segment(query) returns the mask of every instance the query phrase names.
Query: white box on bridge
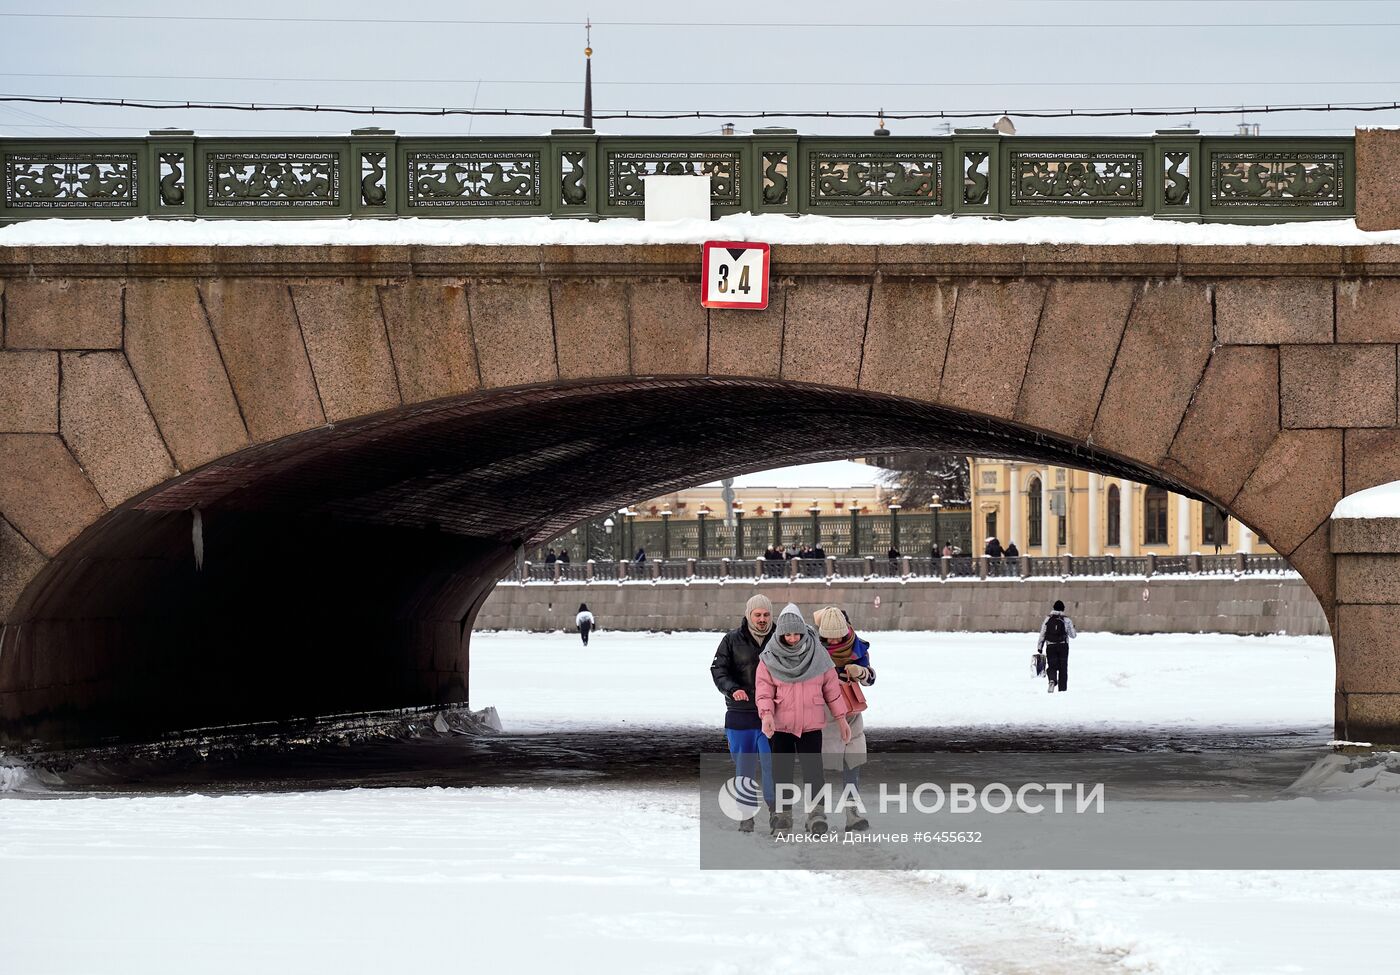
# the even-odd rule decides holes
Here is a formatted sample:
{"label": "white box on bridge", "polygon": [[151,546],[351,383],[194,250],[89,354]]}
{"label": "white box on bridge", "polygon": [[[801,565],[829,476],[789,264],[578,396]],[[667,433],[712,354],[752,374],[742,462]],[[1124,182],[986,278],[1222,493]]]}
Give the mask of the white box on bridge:
{"label": "white box on bridge", "polygon": [[644,177],[644,187],[645,220],[649,222],[688,219],[711,220],[710,188],[712,178],[701,175],[649,175]]}

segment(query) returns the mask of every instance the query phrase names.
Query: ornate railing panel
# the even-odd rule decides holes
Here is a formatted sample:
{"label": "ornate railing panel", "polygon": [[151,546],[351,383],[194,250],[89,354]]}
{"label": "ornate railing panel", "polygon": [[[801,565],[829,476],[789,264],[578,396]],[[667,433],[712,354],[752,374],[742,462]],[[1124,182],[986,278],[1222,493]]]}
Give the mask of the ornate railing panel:
{"label": "ornate railing panel", "polygon": [[1101,151],[1038,152],[1013,150],[1010,154],[1011,168],[1011,202],[1013,206],[1109,207],[1139,209],[1144,206],[1146,153],[1142,151],[1105,152]]}
{"label": "ornate railing panel", "polygon": [[130,209],[138,206],[140,183],[138,156],[133,152],[51,153],[22,153],[6,154],[4,172],[5,204],[18,209],[49,211],[77,208],[108,211],[114,208]]}
{"label": "ornate railing panel", "polygon": [[[550,212],[547,169],[551,150],[544,140],[531,141],[415,139],[399,141],[393,171],[384,173],[383,197],[390,198],[387,182],[393,179],[399,184],[398,205],[404,213],[432,217],[488,215],[543,215]],[[362,152],[362,172],[367,164],[374,199],[380,196],[376,153]],[[370,194],[362,187],[361,204],[372,206]],[[561,182],[556,200],[563,200]]]}
{"label": "ornate railing panel", "polygon": [[280,208],[339,208],[341,204],[341,171],[339,154],[334,152],[212,152],[204,154],[204,206],[211,210],[224,207],[247,208],[275,207]]}
{"label": "ornate railing panel", "polygon": [[632,148],[604,149],[606,180],[606,204],[609,209],[643,208],[645,196],[645,177],[669,175],[709,176],[711,183],[711,205],[719,210],[737,212],[744,208],[746,182],[743,171],[743,154],[737,146],[722,149]]}
{"label": "ornate railing panel", "polygon": [[1174,556],[1157,556],[1153,568],[1154,574],[1184,574],[1192,571],[1192,559],[1188,556]]}
{"label": "ornate railing panel", "polygon": [[816,212],[845,212],[869,215],[884,212],[935,212],[943,210],[944,151],[938,148],[897,144],[883,140],[875,145],[813,146],[805,150],[807,209]]}
{"label": "ornate railing panel", "polygon": [[1239,570],[1243,563],[1243,556],[1227,555],[1207,555],[1201,557],[1201,565],[1200,572],[1204,574],[1232,574]]}
{"label": "ornate railing panel", "polygon": [[1338,152],[1305,152],[1220,150],[1210,152],[1211,204],[1221,207],[1343,207],[1345,198],[1346,170],[1344,153]]}
{"label": "ornate railing panel", "polygon": [[182,130],[161,130],[143,139],[0,140],[0,222],[59,217],[275,218],[423,216],[457,218],[487,216],[642,217],[647,176],[685,174],[708,176],[713,216],[742,212],[857,216],[984,215],[1150,216],[1195,221],[1259,223],[1348,217],[1355,213],[1355,155],[1353,138],[1206,137],[1190,130],[1162,130],[1150,138],[1010,137],[986,129],[962,129],[945,136],[837,138],[800,136],[792,129],[762,128],[747,136],[664,137],[600,136],[586,129],[558,130],[543,137],[401,137],[372,127],[339,137],[267,139],[201,138]]}

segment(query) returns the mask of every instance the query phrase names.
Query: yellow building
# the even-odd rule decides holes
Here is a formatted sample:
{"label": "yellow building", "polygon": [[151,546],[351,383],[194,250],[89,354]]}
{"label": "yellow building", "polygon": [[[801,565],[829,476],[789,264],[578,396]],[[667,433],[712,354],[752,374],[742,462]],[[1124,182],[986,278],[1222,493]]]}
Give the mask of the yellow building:
{"label": "yellow building", "polygon": [[1075,469],[969,457],[974,535],[981,539],[997,537],[1004,546],[1014,541],[1021,554],[1031,556],[1172,555],[1275,551],[1239,522],[1222,516],[1215,507],[1161,489]]}

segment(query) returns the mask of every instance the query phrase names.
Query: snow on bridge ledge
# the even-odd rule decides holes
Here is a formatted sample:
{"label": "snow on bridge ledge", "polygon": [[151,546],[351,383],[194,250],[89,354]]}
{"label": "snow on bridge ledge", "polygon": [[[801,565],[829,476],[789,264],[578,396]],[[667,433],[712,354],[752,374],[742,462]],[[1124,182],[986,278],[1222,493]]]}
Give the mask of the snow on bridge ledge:
{"label": "snow on bridge ledge", "polygon": [[941,215],[905,218],[864,218],[738,214],[712,221],[694,220],[651,222],[621,218],[596,221],[551,219],[546,217],[461,219],[154,220],[147,218],[120,220],[34,220],[0,228],[0,247],[74,246],[477,245],[527,246],[550,245],[698,244],[706,240],[754,240],[777,244],[960,244],[1219,245],[1340,246],[1400,244],[1400,231],[1366,232],[1358,229],[1355,220],[1333,220],[1264,225],[1197,224],[1140,217],[1105,218],[1037,217],[1011,220]]}
{"label": "snow on bridge ledge", "polygon": [[1400,518],[1400,481],[1395,481],[1357,492],[1342,499],[1335,507],[1332,513],[1332,519],[1361,519]]}

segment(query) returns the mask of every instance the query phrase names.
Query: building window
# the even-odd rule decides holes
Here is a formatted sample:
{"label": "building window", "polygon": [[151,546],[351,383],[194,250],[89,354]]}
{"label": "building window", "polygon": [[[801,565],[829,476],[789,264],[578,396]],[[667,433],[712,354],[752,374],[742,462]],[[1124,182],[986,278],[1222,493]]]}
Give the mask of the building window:
{"label": "building window", "polygon": [[997,470],[988,470],[982,472],[982,484],[985,486],[995,487],[997,483]]}
{"label": "building window", "polygon": [[1111,485],[1108,490],[1106,507],[1107,515],[1107,546],[1121,546],[1120,527],[1121,512],[1120,505],[1120,488],[1116,485]]}
{"label": "building window", "polygon": [[1067,543],[1067,518],[1064,514],[1057,517],[1058,526],[1057,529],[1057,544],[1064,547]]}
{"label": "building window", "polygon": [[1168,517],[1169,497],[1165,489],[1151,487],[1146,490],[1144,500],[1144,545],[1162,545],[1167,543],[1168,533]]}
{"label": "building window", "polygon": [[999,537],[997,534],[997,512],[994,511],[987,514],[985,518],[985,533],[984,537]]}
{"label": "building window", "polygon": [[1043,544],[1042,537],[1042,487],[1040,479],[1034,477],[1030,483],[1028,491],[1028,546],[1039,546]]}
{"label": "building window", "polygon": [[1208,503],[1201,506],[1202,522],[1202,545],[1224,546],[1229,544],[1228,516],[1213,505]]}

